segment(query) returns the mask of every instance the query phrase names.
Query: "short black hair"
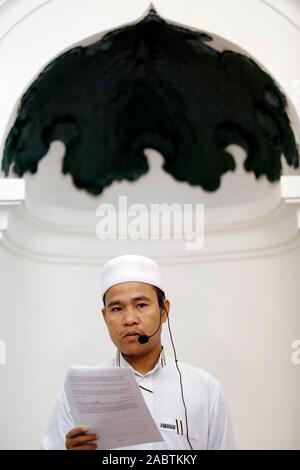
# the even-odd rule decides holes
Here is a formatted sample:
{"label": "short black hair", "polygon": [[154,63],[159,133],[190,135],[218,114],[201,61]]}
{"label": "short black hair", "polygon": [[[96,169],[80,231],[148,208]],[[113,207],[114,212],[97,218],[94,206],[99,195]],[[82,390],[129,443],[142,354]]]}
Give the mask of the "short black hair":
{"label": "short black hair", "polygon": [[[165,309],[164,302],[165,298],[165,294],[161,289],[156,286],[152,285],[152,286],[156,292],[157,296],[157,300],[160,308]],[[104,293],[103,298],[103,303],[105,307],[105,297],[106,293]]]}
{"label": "short black hair", "polygon": [[159,288],[155,286],[152,287],[155,289],[157,296],[158,303],[160,308],[165,309],[164,301],[165,299],[165,293]]}

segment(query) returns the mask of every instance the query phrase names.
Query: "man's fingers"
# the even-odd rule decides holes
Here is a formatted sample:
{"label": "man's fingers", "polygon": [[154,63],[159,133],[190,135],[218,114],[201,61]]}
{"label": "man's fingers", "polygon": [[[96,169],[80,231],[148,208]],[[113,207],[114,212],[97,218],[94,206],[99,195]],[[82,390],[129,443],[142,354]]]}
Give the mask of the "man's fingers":
{"label": "man's fingers", "polygon": [[73,429],[68,432],[66,436],[66,448],[69,450],[93,450],[97,449],[97,445],[94,441],[98,439],[98,436],[95,434],[87,434],[88,430],[87,426],[82,426]]}
{"label": "man's fingers", "polygon": [[88,444],[84,445],[71,448],[70,450],[95,450],[97,449],[97,445],[95,444]]}
{"label": "man's fingers", "polygon": [[85,433],[89,430],[86,426],[82,426],[80,427],[74,428],[69,431],[66,436],[67,439],[76,437],[77,436],[81,435]]}
{"label": "man's fingers", "polygon": [[94,434],[88,434],[84,435],[81,435],[71,439],[69,438],[68,437],[67,443],[67,447],[75,447],[79,445],[86,444],[93,441],[97,440],[97,436]]}

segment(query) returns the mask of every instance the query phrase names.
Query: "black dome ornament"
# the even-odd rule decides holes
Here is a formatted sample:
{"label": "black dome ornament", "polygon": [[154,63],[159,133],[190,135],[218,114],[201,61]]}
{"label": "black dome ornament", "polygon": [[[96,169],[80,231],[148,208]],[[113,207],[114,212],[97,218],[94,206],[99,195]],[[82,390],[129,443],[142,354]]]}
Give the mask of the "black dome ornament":
{"label": "black dome ornament", "polygon": [[207,191],[217,190],[223,173],[235,169],[234,159],[225,149],[230,144],[238,144],[246,150],[245,170],[254,172],[256,178],[265,175],[271,183],[281,176],[281,154],[285,156],[287,164],[295,168],[299,166],[298,149],[286,110],[287,106],[285,97],[271,77],[247,56],[228,50],[220,52],[209,45],[213,37],[164,21],[152,7],[147,15],[138,23],[120,28],[105,34],[101,40],[86,47],[76,47],[64,53],[50,63],[27,90],[21,101],[17,118],[6,139],[2,168],[7,176],[12,165],[15,173],[21,177],[27,170],[35,174],[40,160],[47,152],[52,141],[61,139],[66,147],[63,163],[63,173],[70,173],[76,186],[96,195],[115,180],[126,179],[132,181],[148,171],[147,159],[143,152],[145,148],[154,148],[164,156],[163,168],[177,180],[200,186]]}

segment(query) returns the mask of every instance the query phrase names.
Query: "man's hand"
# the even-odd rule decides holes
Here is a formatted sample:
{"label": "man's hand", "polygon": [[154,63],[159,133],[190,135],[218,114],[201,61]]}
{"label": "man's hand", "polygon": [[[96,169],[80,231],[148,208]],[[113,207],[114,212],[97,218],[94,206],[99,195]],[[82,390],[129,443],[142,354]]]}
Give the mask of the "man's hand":
{"label": "man's hand", "polygon": [[96,443],[91,442],[94,441],[98,438],[96,434],[88,434],[88,428],[84,426],[80,427],[74,428],[67,433],[66,438],[66,450],[96,450],[97,448]]}

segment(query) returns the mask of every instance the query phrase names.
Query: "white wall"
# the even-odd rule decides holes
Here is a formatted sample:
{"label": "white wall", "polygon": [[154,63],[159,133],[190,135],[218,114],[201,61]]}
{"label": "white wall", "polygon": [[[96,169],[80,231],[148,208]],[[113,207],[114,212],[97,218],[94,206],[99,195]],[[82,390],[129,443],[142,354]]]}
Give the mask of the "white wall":
{"label": "white wall", "polygon": [[[291,223],[284,229],[287,218],[284,211],[282,222],[260,225],[258,221],[242,228],[209,233],[206,238],[208,247],[213,246],[215,255],[173,257],[173,246],[147,244],[147,249],[161,264],[172,306],[172,324],[179,357],[214,374],[223,384],[232,413],[238,443],[241,448],[300,448],[299,401],[300,367],[291,363],[291,342],[300,338],[299,294],[300,262],[299,232],[292,233]],[[0,366],[0,420],[0,448],[39,448],[42,431],[68,366],[75,363],[95,364],[114,353],[100,316],[99,273],[102,262],[114,249],[110,244],[97,242],[86,209],[93,209],[96,204],[91,198],[68,187],[67,179],[52,171],[54,167],[45,163],[46,172],[28,179],[30,194],[26,204],[39,201],[48,225],[31,219],[23,220],[20,212],[14,211],[9,229],[0,247],[0,339],[5,339],[7,346],[7,366]],[[148,1],[53,0],[29,15],[30,10],[43,2],[22,0],[0,4],[0,33],[10,30],[0,42],[0,59],[6,64],[5,73],[0,76],[0,139],[3,143],[17,99],[40,69],[54,56],[82,39],[138,18],[147,9]],[[300,50],[299,31],[286,19],[260,1],[220,0],[188,0],[184,1],[156,0],[155,5],[160,13],[167,18],[214,33],[246,50],[270,71],[292,99],[293,85],[300,76],[299,54]],[[257,182],[257,194],[250,175],[236,179],[231,175],[221,191],[209,197],[196,189],[190,190],[179,184],[175,194],[166,174],[159,176],[159,169],[149,176],[147,188],[160,176],[160,185],[170,189],[168,196],[176,194],[191,201],[205,202],[207,207],[223,205],[225,212],[232,215],[232,207],[226,211],[226,203],[239,202],[238,214],[243,214],[246,194],[249,199],[267,199],[269,191],[265,183]],[[69,216],[87,221],[88,233],[77,233],[75,225],[59,230],[59,219],[62,224]],[[123,185],[121,190],[135,198],[144,197],[143,183]],[[121,187],[115,186],[96,201],[117,197]],[[78,246],[82,252],[82,260],[71,256]],[[163,338],[168,352],[172,354],[167,333]],[[46,185],[43,178],[51,171],[51,184]],[[68,262],[63,256],[63,249],[70,250]],[[80,211],[74,215],[68,208],[72,205]],[[268,251],[268,242],[278,246]],[[289,110],[296,116],[296,107]],[[225,255],[230,246],[231,254]]]}
{"label": "white wall", "polygon": [[[171,312],[171,324],[179,358],[207,370],[216,376],[222,383],[230,406],[238,443],[241,448],[300,448],[299,403],[300,367],[291,364],[291,342],[300,337],[299,296],[300,253],[299,249],[285,255],[267,258],[205,263],[198,265],[162,266],[172,307]],[[98,282],[99,272],[97,267],[60,266],[41,264],[16,257],[1,250],[1,307],[5,309],[5,333],[8,361],[5,371],[5,412],[1,448],[38,448],[42,431],[59,387],[63,381],[67,366],[76,363],[95,364],[110,357],[114,352],[99,312],[101,305]],[[173,354],[165,326],[164,343],[169,354]]]}

